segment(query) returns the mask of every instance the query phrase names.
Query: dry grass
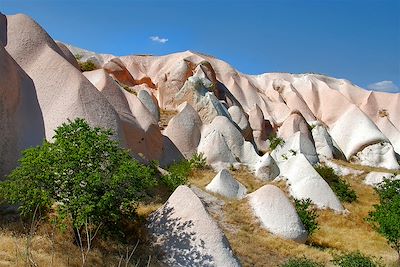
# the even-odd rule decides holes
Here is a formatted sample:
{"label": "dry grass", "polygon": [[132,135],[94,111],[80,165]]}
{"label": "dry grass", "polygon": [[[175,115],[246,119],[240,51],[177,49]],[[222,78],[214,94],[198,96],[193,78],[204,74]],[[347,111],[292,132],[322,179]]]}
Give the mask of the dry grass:
{"label": "dry grass", "polygon": [[239,201],[232,201],[226,204],[224,208],[224,213],[226,217],[226,221],[221,225],[235,253],[240,259],[243,266],[278,266],[290,257],[303,255],[321,262],[327,262],[330,258],[329,254],[323,252],[316,248],[311,247],[291,241],[282,239],[271,234],[262,228],[252,213],[246,199]]}
{"label": "dry grass", "polygon": [[[33,235],[26,234],[2,229],[0,235],[0,266],[70,266],[82,266],[81,253],[77,245],[74,244],[73,233],[61,233],[48,224],[42,224]],[[126,249],[131,250],[135,244],[127,245],[114,241],[106,240],[101,240],[94,244],[95,248],[88,254],[87,262],[85,266],[118,266],[121,259],[122,266],[125,266],[125,260]],[[132,259],[139,259],[144,247],[136,251]],[[133,260],[126,266],[134,266]],[[142,262],[145,263],[146,259],[142,258]],[[27,242],[31,240],[29,245]]]}
{"label": "dry grass", "polygon": [[363,184],[364,175],[355,177],[347,176],[342,178],[348,181],[357,194],[358,198],[356,202],[343,204],[350,214],[342,215],[338,215],[331,211],[320,211],[318,221],[320,225],[320,229],[315,234],[312,239],[315,244],[322,247],[327,247],[342,251],[353,251],[358,250],[367,255],[378,257],[382,257],[382,259],[388,266],[393,265],[396,260],[396,253],[386,242],[384,238],[375,232],[369,224],[364,220],[373,209],[373,205],[379,202],[378,197],[372,187]]}
{"label": "dry grass", "polygon": [[[372,228],[364,219],[373,208],[373,205],[378,203],[378,198],[372,187],[362,184],[365,174],[356,177],[350,176],[342,177],[348,181],[357,194],[358,201],[344,206],[350,212],[343,215],[326,210],[318,211],[319,216],[318,221],[320,227],[306,244],[299,244],[295,242],[282,239],[269,233],[261,227],[258,221],[254,216],[246,199],[234,201],[219,197],[225,201],[224,212],[223,216],[215,217],[228,239],[232,248],[244,266],[278,266],[291,257],[305,256],[330,266],[333,253],[345,252],[358,250],[365,254],[379,258],[389,266],[395,266],[396,252],[386,243],[385,239],[375,232]],[[258,180],[247,169],[243,168],[231,172],[235,178],[247,187],[250,193],[269,182],[262,182]],[[210,170],[200,170],[193,172],[189,182],[203,189],[212,179],[216,173]],[[271,183],[279,187],[287,193],[286,183],[282,181]],[[363,170],[370,167],[362,166]]]}

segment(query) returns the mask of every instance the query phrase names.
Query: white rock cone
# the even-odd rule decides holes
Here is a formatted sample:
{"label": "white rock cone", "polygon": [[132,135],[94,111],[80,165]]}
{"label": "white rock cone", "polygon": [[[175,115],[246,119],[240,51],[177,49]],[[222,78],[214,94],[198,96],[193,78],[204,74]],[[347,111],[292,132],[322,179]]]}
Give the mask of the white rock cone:
{"label": "white rock cone", "polygon": [[247,191],[247,189],[230,174],[228,170],[224,169],[220,171],[206,187],[206,190],[222,195],[228,198],[242,198],[246,195]]}
{"label": "white rock cone", "polygon": [[305,157],[303,154],[299,154],[290,158],[279,166],[281,173],[280,175],[286,178],[288,183],[290,192],[292,196],[298,199],[305,199],[310,198],[312,202],[320,208],[329,208],[339,212],[345,210],[339,200],[326,181],[322,178]]}
{"label": "white rock cone", "polygon": [[163,206],[149,217],[148,229],[150,234],[155,240],[155,244],[160,247],[163,253],[162,261],[168,266],[218,266],[222,267],[229,266],[235,267],[242,266],[233,254],[228,241],[216,223],[205,209],[201,201],[188,186],[179,186],[174,192]]}
{"label": "white rock cone", "polygon": [[293,240],[300,243],[304,243],[306,240],[308,235],[293,205],[282,191],[277,187],[273,185],[266,185],[248,195],[249,202],[255,214],[260,220],[263,226],[264,227],[273,234],[277,235],[285,239]]}

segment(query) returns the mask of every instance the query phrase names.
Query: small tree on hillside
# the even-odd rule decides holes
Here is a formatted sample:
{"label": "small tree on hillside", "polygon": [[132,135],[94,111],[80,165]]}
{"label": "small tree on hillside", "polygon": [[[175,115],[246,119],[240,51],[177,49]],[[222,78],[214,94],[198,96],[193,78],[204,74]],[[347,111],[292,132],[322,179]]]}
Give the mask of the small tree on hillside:
{"label": "small tree on hillside", "polygon": [[64,124],[55,130],[54,142],[44,141],[43,145],[25,150],[19,166],[8,176],[6,181],[0,184],[0,196],[13,204],[19,204],[19,210],[22,216],[30,216],[37,210],[45,213],[51,210],[55,210],[56,217],[61,223],[72,222],[76,234],[89,224],[92,229],[98,229],[100,225],[114,228],[125,218],[132,218],[140,198],[144,196],[144,191],[156,183],[154,170],[132,159],[128,152],[120,147],[118,142],[110,139],[112,132],[98,128],[92,128],[82,119],[77,119]]}
{"label": "small tree on hillside", "polygon": [[374,206],[375,210],[369,213],[367,220],[371,222],[376,230],[387,239],[387,242],[397,251],[399,258],[400,263],[400,180],[389,180],[387,179],[377,186],[376,190],[379,195],[380,199],[380,204]]}

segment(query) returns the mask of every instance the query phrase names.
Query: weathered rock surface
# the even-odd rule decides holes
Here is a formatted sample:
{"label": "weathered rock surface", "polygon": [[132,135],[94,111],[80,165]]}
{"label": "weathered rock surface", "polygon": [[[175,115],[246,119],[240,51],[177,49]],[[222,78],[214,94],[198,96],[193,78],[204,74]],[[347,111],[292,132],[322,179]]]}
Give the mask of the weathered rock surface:
{"label": "weathered rock surface", "polygon": [[294,206],[280,189],[273,185],[265,185],[254,192],[248,195],[249,202],[255,215],[261,222],[264,227],[273,234],[277,235],[285,239],[293,240],[300,243],[304,243],[306,240],[308,235],[298,215]]}
{"label": "weathered rock surface", "polygon": [[200,140],[201,136],[201,132],[202,122],[198,114],[191,105],[186,102],[178,106],[179,113],[175,116],[169,121],[168,125],[164,131],[164,135],[170,138],[170,139],[177,147],[180,151],[186,158],[190,158],[196,153]]}
{"label": "weathered rock surface", "polygon": [[148,226],[149,232],[154,239],[155,243],[163,253],[162,261],[169,266],[237,266],[241,266],[240,263],[233,254],[228,241],[216,223],[207,212],[199,198],[195,195],[191,189],[186,186],[179,186],[164,205],[150,216]]}
{"label": "weathered rock surface", "polygon": [[365,178],[364,183],[368,185],[375,186],[382,182],[386,179],[388,179],[390,180],[395,178],[395,175],[391,173],[375,172],[369,172]]}
{"label": "weathered rock surface", "polygon": [[246,195],[247,191],[247,189],[230,174],[228,170],[224,169],[218,173],[206,187],[206,191],[207,190],[211,192],[216,193],[228,198],[238,198],[238,199],[242,198]]}
{"label": "weathered rock surface", "polygon": [[336,211],[341,211],[345,210],[337,197],[324,179],[316,171],[304,155],[298,154],[279,164],[280,171],[281,171],[280,175],[286,178],[289,188],[290,194],[297,199],[305,199],[310,198],[313,203],[320,208],[329,208]]}

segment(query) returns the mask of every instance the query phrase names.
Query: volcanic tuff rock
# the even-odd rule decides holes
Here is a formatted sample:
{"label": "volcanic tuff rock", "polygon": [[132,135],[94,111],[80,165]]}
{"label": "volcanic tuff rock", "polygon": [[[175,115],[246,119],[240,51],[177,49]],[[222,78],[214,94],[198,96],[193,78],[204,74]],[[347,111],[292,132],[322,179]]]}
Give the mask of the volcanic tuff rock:
{"label": "volcanic tuff rock", "polygon": [[235,179],[229,172],[228,170],[224,169],[220,171],[206,187],[206,190],[222,195],[228,198],[243,198],[246,194],[247,191],[244,185],[237,181]]}
{"label": "volcanic tuff rock", "polygon": [[303,244],[306,240],[308,235],[293,205],[281,190],[277,187],[273,185],[265,185],[254,192],[248,195],[249,202],[255,214],[260,220],[263,226],[272,233],[286,239],[290,239]]}
{"label": "volcanic tuff rock", "polygon": [[[2,135],[0,142],[0,179],[16,167],[22,149],[42,144],[43,138],[51,140],[57,127],[68,120],[78,117],[86,119],[90,125],[112,129],[114,138],[131,151],[132,156],[142,161],[157,160],[164,166],[201,152],[205,155],[208,164],[218,171],[225,168],[245,166],[261,180],[286,179],[290,195],[296,198],[310,198],[317,207],[343,211],[343,207],[330,187],[314,169],[312,165],[322,161],[342,175],[361,173],[336,163],[333,159],[348,160],[359,164],[399,170],[400,138],[400,94],[393,94],[367,91],[346,80],[314,74],[267,73],[259,75],[242,74],[228,64],[211,56],[189,51],[162,56],[136,55],[117,57],[113,55],[99,54],[54,41],[35,21],[24,15],[6,16],[0,13],[0,131]],[[162,247],[168,254],[165,260],[173,265],[199,265],[238,266],[238,262],[233,256],[225,237],[205,210],[200,200],[185,186],[178,188],[163,208],[153,215],[150,227],[154,233],[163,233]],[[264,186],[249,195],[249,200],[256,214],[268,230],[283,237],[304,242],[304,231],[292,206],[282,191],[272,186]],[[243,188],[223,171],[209,184],[208,189],[230,196],[243,197]],[[386,174],[372,172],[366,176],[366,184],[376,185]],[[81,73],[77,59],[82,62],[92,61],[98,70]],[[285,143],[271,150],[271,136],[279,136]],[[165,114],[174,114],[164,131],[160,130],[159,123],[167,125]],[[169,221],[166,225],[156,226],[156,220]],[[174,232],[178,226],[180,232]]]}
{"label": "volcanic tuff rock", "polygon": [[179,186],[165,204],[165,205],[151,215],[149,219],[148,229],[156,244],[164,254],[163,261],[170,266],[241,266],[239,262],[234,256],[228,241],[216,223],[206,211],[200,199],[193,192],[188,186]]}

